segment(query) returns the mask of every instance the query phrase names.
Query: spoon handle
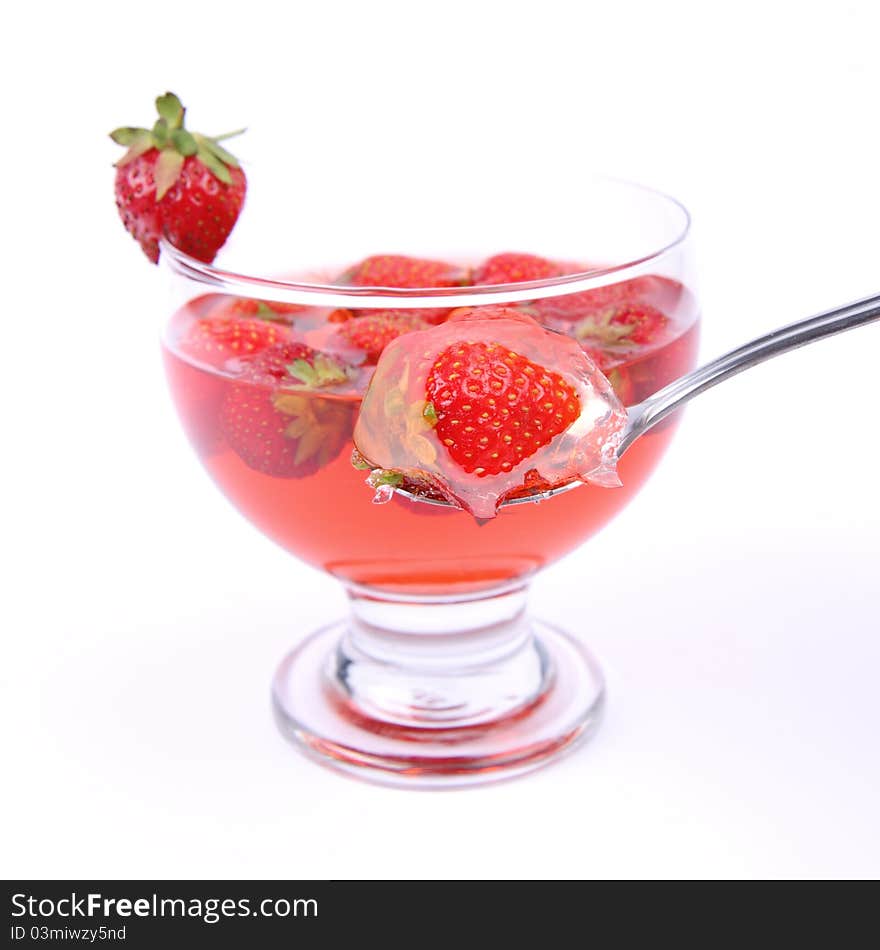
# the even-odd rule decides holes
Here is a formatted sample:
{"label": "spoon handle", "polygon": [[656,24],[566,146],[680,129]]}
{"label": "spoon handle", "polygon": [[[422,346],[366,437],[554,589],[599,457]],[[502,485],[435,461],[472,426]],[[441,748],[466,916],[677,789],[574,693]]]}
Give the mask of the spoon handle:
{"label": "spoon handle", "polygon": [[674,381],[628,411],[629,420],[618,453],[620,458],[633,441],[692,398],[723,381],[749,368],[781,354],[832,335],[843,332],[880,319],[880,295],[874,295],[844,306],[833,309],[781,328],[743,345],[684,376]]}

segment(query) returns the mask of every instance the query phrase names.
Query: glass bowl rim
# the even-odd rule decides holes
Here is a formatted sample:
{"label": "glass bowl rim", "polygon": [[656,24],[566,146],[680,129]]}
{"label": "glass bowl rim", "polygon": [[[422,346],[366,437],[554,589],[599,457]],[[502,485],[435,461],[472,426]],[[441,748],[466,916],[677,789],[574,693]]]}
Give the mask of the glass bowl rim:
{"label": "glass bowl rim", "polygon": [[692,222],[691,215],[683,203],[665,192],[631,181],[603,176],[593,176],[598,180],[632,189],[660,199],[680,213],[682,221],[675,236],[663,245],[640,257],[616,264],[545,279],[493,285],[461,285],[437,288],[404,288],[357,286],[296,280],[287,280],[241,273],[198,260],[175,247],[165,238],[160,239],[160,262],[174,273],[198,283],[214,287],[221,292],[238,296],[318,307],[381,308],[411,308],[479,306],[510,303],[566,295],[617,283],[650,272],[657,262],[683,244],[689,235]]}

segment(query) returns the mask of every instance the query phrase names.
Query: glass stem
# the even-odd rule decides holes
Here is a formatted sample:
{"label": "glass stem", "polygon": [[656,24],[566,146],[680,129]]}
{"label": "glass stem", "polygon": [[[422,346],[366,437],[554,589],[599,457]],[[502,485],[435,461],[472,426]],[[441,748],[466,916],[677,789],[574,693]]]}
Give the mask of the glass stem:
{"label": "glass stem", "polygon": [[544,651],[535,637],[526,611],[527,587],[522,586],[460,598],[402,598],[349,588],[351,616],[328,671],[331,684],[358,715],[382,722],[432,730],[460,728],[501,720],[533,704],[549,686],[552,674]]}

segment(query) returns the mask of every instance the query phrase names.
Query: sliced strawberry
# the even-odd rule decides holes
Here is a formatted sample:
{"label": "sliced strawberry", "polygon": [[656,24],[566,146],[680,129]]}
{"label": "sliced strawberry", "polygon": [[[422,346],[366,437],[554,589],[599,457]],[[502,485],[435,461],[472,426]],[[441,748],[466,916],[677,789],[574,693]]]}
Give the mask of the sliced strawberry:
{"label": "sliced strawberry", "polygon": [[349,380],[349,368],[340,362],[301,343],[284,342],[267,349],[246,364],[241,381],[230,388],[221,410],[221,428],[229,445],[248,467],[275,477],[300,478],[312,474],[337,456],[350,437],[353,418],[352,406],[347,400],[321,395],[318,391]]}
{"label": "sliced strawberry", "polygon": [[375,363],[386,346],[400,335],[417,330],[425,329],[429,325],[416,311],[396,310],[370,312],[345,322],[339,327],[338,336],[347,346],[361,351],[365,354],[367,363]]}
{"label": "sliced strawberry", "polygon": [[541,280],[561,276],[572,271],[562,264],[536,255],[522,253],[506,252],[491,257],[478,266],[473,273],[473,283],[477,285],[493,285]]}
{"label": "sliced strawberry", "polygon": [[276,344],[291,340],[290,331],[285,327],[257,319],[210,316],[193,321],[176,345],[182,354],[199,362],[218,368],[223,367],[230,359],[251,357]]}

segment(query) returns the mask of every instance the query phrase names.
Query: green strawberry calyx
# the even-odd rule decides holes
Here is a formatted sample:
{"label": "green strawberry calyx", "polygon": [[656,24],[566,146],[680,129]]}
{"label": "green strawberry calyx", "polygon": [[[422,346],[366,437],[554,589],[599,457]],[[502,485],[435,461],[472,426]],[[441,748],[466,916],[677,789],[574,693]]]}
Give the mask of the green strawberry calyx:
{"label": "green strawberry calyx", "polygon": [[301,358],[295,360],[285,368],[290,376],[308,388],[317,388],[344,383],[350,379],[350,375],[344,367],[330,357],[318,353],[311,361]]}
{"label": "green strawberry calyx", "polygon": [[279,392],[274,395],[272,401],[274,408],[287,418],[283,434],[285,438],[295,441],[294,464],[300,465],[314,458],[322,465],[331,460],[338,450],[339,445],[335,438],[344,427],[348,418],[348,407],[328,400],[316,399],[301,394]]}
{"label": "green strawberry calyx", "polygon": [[351,463],[354,468],[358,470],[373,470],[374,466],[355,448],[352,452],[351,459]]}
{"label": "green strawberry calyx", "polygon": [[404,478],[402,474],[391,470],[376,469],[371,472],[367,479],[367,483],[372,487],[378,489],[385,487],[396,488],[402,486],[404,482]]}
{"label": "green strawberry calyx", "polygon": [[617,312],[616,308],[612,307],[582,319],[574,328],[574,337],[580,341],[596,340],[608,346],[619,346],[630,342],[630,337],[637,326],[634,322],[614,323],[613,319]]}
{"label": "green strawberry calyx", "polygon": [[422,411],[422,416],[432,428],[437,426],[439,419],[435,407],[431,401],[427,401]]}
{"label": "green strawberry calyx", "polygon": [[177,180],[188,157],[196,156],[215,178],[229,186],[232,182],[230,168],[239,168],[239,161],[219,143],[224,140],[242,133],[244,129],[211,137],[191,132],[184,127],[185,108],[175,93],[167,92],[156,99],[158,118],[151,129],[135,127],[119,127],[109,134],[111,139],[128,150],[115,164],[116,168],[124,166],[153,148],[159,152],[155,169],[156,201],[160,201]]}
{"label": "green strawberry calyx", "polygon": [[254,318],[273,323],[279,323],[285,325],[289,323],[288,317],[278,312],[268,303],[264,301],[257,301],[257,309]]}

